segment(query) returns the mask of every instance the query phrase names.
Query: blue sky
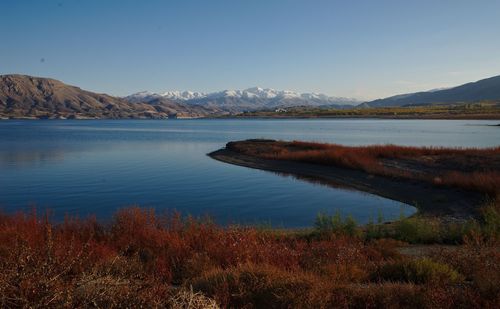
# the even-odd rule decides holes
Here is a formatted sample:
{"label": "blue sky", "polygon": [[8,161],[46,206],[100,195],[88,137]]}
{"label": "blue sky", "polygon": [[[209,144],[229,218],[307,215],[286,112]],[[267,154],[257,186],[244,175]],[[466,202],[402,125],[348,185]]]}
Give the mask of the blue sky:
{"label": "blue sky", "polygon": [[0,74],[17,73],[55,78],[89,90],[117,95],[125,95],[139,91],[189,90],[210,91],[257,86],[362,98],[366,99],[454,85],[500,74],[500,0],[404,1],[262,0],[193,1],[71,0],[46,1],[0,0]]}

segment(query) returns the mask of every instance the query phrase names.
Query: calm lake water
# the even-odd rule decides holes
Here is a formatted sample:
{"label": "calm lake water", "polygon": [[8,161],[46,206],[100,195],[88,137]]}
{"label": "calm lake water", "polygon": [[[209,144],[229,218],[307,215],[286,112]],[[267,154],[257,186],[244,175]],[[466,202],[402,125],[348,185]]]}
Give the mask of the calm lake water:
{"label": "calm lake water", "polygon": [[500,145],[500,128],[486,125],[497,123],[491,121],[414,120],[185,120],[155,121],[115,120],[61,121],[0,121],[0,208],[7,212],[33,208],[33,204],[39,209],[50,208],[54,213],[54,220],[61,220],[66,213],[83,217],[93,213],[103,220],[109,219],[117,208],[136,204],[145,207],[153,207],[159,210],[174,209],[197,216],[208,214],[220,223],[271,224],[278,227],[303,227],[312,225],[317,212],[350,214],[360,222],[366,222],[372,216],[376,218],[379,211],[388,220],[414,212],[414,208],[397,202],[360,192],[327,187],[272,173],[225,164],[211,159],[205,154],[222,147],[229,141],[251,138],[320,141],[352,145],[383,144],[490,147]]}

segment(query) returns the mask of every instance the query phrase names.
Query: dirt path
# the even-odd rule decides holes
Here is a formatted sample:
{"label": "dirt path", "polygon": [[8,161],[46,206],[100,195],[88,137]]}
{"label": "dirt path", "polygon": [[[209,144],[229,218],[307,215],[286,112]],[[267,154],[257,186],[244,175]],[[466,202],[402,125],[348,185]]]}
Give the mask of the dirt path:
{"label": "dirt path", "polygon": [[331,166],[318,165],[298,162],[263,159],[238,153],[224,148],[208,154],[211,158],[222,162],[257,169],[275,172],[281,174],[291,175],[308,181],[317,182],[335,187],[349,188],[373,194],[408,204],[416,207],[421,215],[439,216],[447,220],[462,220],[476,215],[477,208],[483,200],[482,196],[478,193],[447,187],[437,187],[422,181],[412,181],[372,175],[356,170]]}

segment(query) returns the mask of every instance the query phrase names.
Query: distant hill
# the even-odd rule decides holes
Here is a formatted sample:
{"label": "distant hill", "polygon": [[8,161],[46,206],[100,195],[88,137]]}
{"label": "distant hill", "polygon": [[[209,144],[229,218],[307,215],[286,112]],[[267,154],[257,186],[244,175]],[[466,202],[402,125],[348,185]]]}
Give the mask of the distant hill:
{"label": "distant hill", "polygon": [[164,98],[150,103],[139,102],[131,103],[123,99],[103,94],[99,94],[83,90],[74,86],[67,85],[58,80],[22,75],[0,75],[0,118],[7,118],[166,118],[173,115],[188,117],[200,117],[217,111],[206,108],[177,103]]}
{"label": "distant hill", "polygon": [[278,90],[267,88],[254,87],[242,90],[226,90],[209,93],[186,91],[168,91],[161,94],[144,91],[124,98],[130,102],[146,101],[147,102],[161,98],[165,98],[180,103],[184,103],[193,106],[203,106],[207,108],[216,109],[231,113],[238,113],[244,111],[251,111],[281,107],[302,106],[308,106],[315,107],[319,106],[342,107],[349,107],[362,102],[351,98],[335,97],[314,93],[299,93],[291,91],[282,90]]}
{"label": "distant hill", "polygon": [[360,107],[388,107],[393,106],[416,105],[447,103],[463,103],[490,100],[500,100],[500,76],[493,77],[465,84],[457,87],[440,90],[436,90],[398,95],[386,98],[363,103]]}
{"label": "distant hill", "polygon": [[162,94],[143,92],[122,98],[86,91],[54,79],[12,74],[14,75],[0,75],[0,118],[53,118],[66,119],[93,118],[97,119],[106,118],[162,119],[172,117],[201,117],[218,115],[237,114],[248,111],[273,111],[277,109],[294,107],[306,110],[312,108],[349,109],[355,104],[361,108],[465,103],[490,100],[500,102],[500,76],[490,78],[452,88],[398,95],[369,102],[360,103],[354,99],[334,97],[311,93],[300,93],[255,87],[242,90],[228,90],[211,93],[170,91]]}

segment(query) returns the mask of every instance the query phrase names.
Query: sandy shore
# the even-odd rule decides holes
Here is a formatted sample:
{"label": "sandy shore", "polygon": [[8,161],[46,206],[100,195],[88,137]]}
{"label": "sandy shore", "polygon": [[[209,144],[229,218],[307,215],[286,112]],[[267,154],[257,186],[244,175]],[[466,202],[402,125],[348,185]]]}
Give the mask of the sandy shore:
{"label": "sandy shore", "polygon": [[478,207],[483,201],[483,196],[479,193],[447,187],[439,187],[422,181],[404,180],[387,177],[372,175],[362,171],[333,166],[326,166],[299,162],[264,159],[246,155],[225,148],[207,154],[212,158],[221,162],[293,176],[309,181],[325,184],[330,186],[358,190],[405,203],[416,207],[420,215],[437,216],[447,220],[461,220],[476,216]]}

